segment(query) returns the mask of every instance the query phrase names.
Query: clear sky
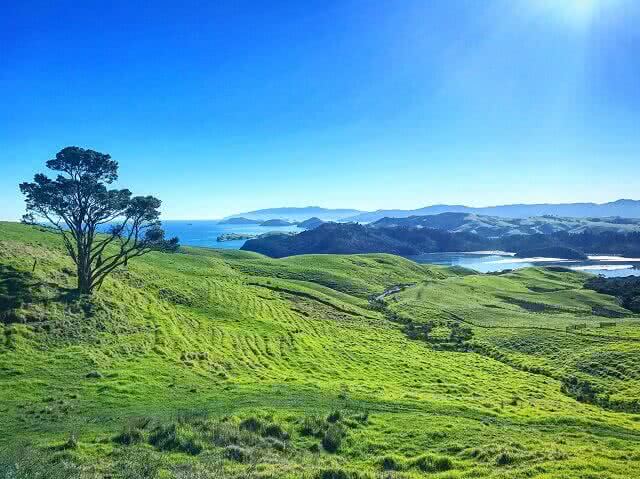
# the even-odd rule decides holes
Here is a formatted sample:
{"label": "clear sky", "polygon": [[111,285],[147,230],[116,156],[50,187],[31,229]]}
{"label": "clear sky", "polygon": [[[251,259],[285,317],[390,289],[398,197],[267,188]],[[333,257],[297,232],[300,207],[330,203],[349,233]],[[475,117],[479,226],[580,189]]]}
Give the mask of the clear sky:
{"label": "clear sky", "polygon": [[0,219],[18,219],[24,210],[17,183],[30,179],[60,149],[71,144],[109,153],[121,163],[120,184],[138,194],[154,194],[163,200],[163,218],[212,218],[263,207],[316,205],[365,209],[414,208],[436,203],[455,203],[475,206],[521,202],[607,201],[622,198],[640,199],[640,2],[633,0],[545,0],[259,1],[36,2],[24,1],[3,2],[0,18]]}

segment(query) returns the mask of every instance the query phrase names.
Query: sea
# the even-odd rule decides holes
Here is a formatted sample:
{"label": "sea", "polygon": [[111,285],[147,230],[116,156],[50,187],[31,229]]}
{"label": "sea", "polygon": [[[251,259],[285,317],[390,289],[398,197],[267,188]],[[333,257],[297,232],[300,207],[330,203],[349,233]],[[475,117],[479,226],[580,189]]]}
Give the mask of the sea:
{"label": "sea", "polygon": [[[640,275],[640,258],[629,258],[613,255],[590,255],[587,260],[566,260],[555,258],[516,258],[513,253],[498,251],[481,251],[464,253],[458,252],[432,253],[407,257],[419,263],[467,267],[482,273],[496,272],[533,266],[559,266],[608,277],[616,277]],[[182,245],[227,249],[239,249],[246,241],[240,240],[217,242],[218,236],[228,233],[251,234],[261,234],[269,232],[300,232],[304,230],[295,226],[271,227],[263,227],[256,224],[245,225],[221,224],[212,220],[195,220],[191,221],[175,220],[162,221],[167,237],[178,236]]]}
{"label": "sea", "polygon": [[239,240],[218,242],[217,239],[220,235],[231,233],[246,234],[254,234],[256,235],[271,232],[300,232],[304,230],[295,226],[273,227],[275,226],[264,227],[257,224],[242,225],[226,224],[220,224],[216,221],[210,220],[195,220],[191,221],[175,220],[163,220],[162,223],[165,234],[168,238],[176,236],[179,238],[182,245],[204,247],[227,249],[239,249],[245,242],[245,240]]}
{"label": "sea", "polygon": [[432,253],[409,257],[411,259],[419,263],[455,266],[460,266],[484,273],[495,272],[534,266],[558,266],[603,276],[608,277],[620,277],[636,275],[640,276],[640,258],[631,258],[615,255],[588,255],[588,260],[571,260],[541,257],[523,258],[515,257],[514,253],[498,251],[481,251],[477,252],[468,252]]}

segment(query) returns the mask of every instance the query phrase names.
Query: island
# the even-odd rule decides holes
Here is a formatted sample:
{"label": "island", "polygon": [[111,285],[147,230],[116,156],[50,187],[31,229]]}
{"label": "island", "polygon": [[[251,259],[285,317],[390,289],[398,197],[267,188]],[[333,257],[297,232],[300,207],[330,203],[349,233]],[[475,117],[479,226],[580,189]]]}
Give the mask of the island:
{"label": "island", "polygon": [[309,230],[314,229],[321,225],[325,223],[326,222],[317,217],[313,217],[306,220],[302,221],[298,223],[298,227],[301,228]]}
{"label": "island", "polygon": [[224,233],[226,234],[219,235],[216,240],[218,242],[234,241],[241,240],[245,240],[252,239],[257,237],[257,235],[252,234],[230,233]]}
{"label": "island", "polygon": [[260,223],[260,226],[276,227],[287,226],[291,226],[295,225],[295,223],[291,223],[285,220],[279,219],[270,219]]}
{"label": "island", "polygon": [[219,224],[242,225],[249,224],[260,224],[262,220],[258,220],[242,217],[233,217],[231,218],[227,218],[222,220],[217,223]]}
{"label": "island", "polygon": [[255,234],[233,233],[225,233],[217,237],[216,242],[236,241],[243,240],[260,239],[275,236],[291,236],[297,234],[294,232],[270,231],[260,234]]}

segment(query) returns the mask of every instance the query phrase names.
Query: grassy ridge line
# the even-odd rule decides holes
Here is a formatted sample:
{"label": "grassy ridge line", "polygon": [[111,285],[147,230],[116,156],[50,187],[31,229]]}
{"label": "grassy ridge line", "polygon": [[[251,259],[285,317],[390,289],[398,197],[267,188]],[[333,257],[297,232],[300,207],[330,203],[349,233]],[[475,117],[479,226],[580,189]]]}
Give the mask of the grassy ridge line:
{"label": "grassy ridge line", "polygon": [[280,286],[261,283],[247,283],[248,285],[257,286],[275,291],[289,294],[313,300],[333,308],[338,311],[345,313],[368,318],[371,319],[380,319],[368,316],[354,309],[348,309],[340,306],[327,299],[323,298],[321,294],[313,294],[301,290],[297,290]]}
{"label": "grassy ridge line", "polygon": [[443,312],[448,314],[456,321],[480,328],[489,329],[516,330],[533,330],[555,332],[570,335],[574,335],[586,338],[597,340],[601,339],[610,341],[623,341],[640,342],[640,338],[636,338],[632,337],[622,338],[618,336],[612,336],[589,333],[584,333],[577,331],[544,327],[528,326],[508,326],[486,325],[481,325],[465,319],[458,315],[449,311],[443,310]]}

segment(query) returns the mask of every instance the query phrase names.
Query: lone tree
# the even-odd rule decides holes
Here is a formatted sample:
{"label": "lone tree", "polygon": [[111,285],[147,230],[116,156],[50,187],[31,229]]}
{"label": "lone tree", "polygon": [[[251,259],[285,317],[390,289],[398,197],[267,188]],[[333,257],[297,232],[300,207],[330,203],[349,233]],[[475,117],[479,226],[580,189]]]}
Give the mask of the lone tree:
{"label": "lone tree", "polygon": [[66,147],[45,164],[48,168],[59,173],[56,179],[50,179],[44,174],[36,174],[33,182],[20,183],[20,189],[26,198],[26,213],[22,220],[33,223],[39,219],[51,223],[62,237],[65,248],[77,267],[78,292],[88,295],[101,286],[106,276],[119,266],[124,265],[131,259],[145,254],[153,250],[174,251],[178,249],[178,238],[166,239],[159,218],[160,199],[150,196],[135,196],[128,189],[107,189],[118,178],[118,163],[107,154],[77,147]]}

